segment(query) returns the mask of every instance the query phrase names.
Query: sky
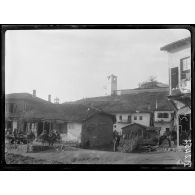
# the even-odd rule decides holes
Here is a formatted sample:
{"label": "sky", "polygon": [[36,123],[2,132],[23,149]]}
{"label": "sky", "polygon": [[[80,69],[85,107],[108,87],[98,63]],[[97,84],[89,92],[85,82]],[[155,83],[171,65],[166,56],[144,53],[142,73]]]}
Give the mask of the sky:
{"label": "sky", "polygon": [[107,78],[108,75],[113,74],[118,77],[118,89],[129,89],[138,87],[138,83],[145,81],[151,76],[155,76],[159,82],[168,83],[168,62],[167,53],[160,51],[160,47],[183,38],[190,36],[190,31],[183,29],[147,29],[143,30],[121,29],[105,30],[83,29],[81,30],[12,30],[6,31],[5,38],[5,93],[32,93],[33,89],[36,89],[37,96],[44,99],[48,100],[48,94],[52,94],[52,102],[56,96],[59,98],[61,103],[68,101],[72,101],[88,97],[102,96],[106,94]]}

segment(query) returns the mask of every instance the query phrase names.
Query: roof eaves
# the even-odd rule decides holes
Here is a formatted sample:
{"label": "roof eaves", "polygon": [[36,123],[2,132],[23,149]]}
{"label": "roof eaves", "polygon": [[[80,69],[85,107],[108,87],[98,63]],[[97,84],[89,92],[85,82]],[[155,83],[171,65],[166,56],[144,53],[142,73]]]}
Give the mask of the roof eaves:
{"label": "roof eaves", "polygon": [[182,39],[171,43],[164,46],[159,49],[162,51],[170,51],[176,48],[187,44],[190,43],[191,39],[191,37],[187,37],[187,38]]}

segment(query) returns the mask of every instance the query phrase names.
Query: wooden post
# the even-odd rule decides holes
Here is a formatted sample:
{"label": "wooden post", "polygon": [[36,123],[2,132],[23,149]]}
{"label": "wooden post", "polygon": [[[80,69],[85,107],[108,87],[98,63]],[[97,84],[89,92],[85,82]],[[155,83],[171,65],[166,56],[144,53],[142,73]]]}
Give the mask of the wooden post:
{"label": "wooden post", "polygon": [[37,140],[38,128],[38,124],[39,123],[35,122],[35,137]]}
{"label": "wooden post", "polygon": [[177,149],[179,146],[179,117],[177,113],[176,116],[176,121],[177,135]]}
{"label": "wooden post", "polygon": [[51,132],[51,122],[50,120],[50,125],[49,132]]}
{"label": "wooden post", "polygon": [[43,120],[43,132],[44,130],[45,120],[44,122]]}

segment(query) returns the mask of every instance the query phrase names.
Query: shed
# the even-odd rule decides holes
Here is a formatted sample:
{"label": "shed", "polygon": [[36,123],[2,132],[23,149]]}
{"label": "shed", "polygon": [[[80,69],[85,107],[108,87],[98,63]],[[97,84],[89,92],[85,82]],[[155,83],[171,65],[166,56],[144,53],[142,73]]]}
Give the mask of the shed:
{"label": "shed", "polygon": [[124,138],[128,139],[132,139],[136,137],[137,136],[142,137],[144,136],[144,132],[145,132],[147,128],[148,127],[140,124],[134,123],[132,124],[131,124],[122,128],[122,134]]}
{"label": "shed", "polygon": [[122,138],[120,142],[119,149],[120,151],[125,152],[132,152],[135,148],[136,150],[137,146],[143,142],[145,132],[146,132],[147,127],[143,125],[135,123],[131,124],[122,128]]}
{"label": "shed", "polygon": [[156,145],[158,144],[159,134],[159,129],[155,127],[146,127],[146,126],[135,123],[134,123],[122,128],[122,133],[123,137],[120,142],[120,150],[124,152],[131,152],[136,149],[141,148],[146,145],[147,146],[152,145]]}
{"label": "shed", "polygon": [[113,125],[115,118],[113,115],[107,113],[93,107],[83,105],[79,104],[70,103],[68,104],[62,104],[61,107],[60,107],[63,113],[63,117],[64,119],[67,123],[67,133],[68,139],[70,138],[78,141],[82,147],[88,148],[92,148],[94,147],[110,145],[112,143],[113,135]]}

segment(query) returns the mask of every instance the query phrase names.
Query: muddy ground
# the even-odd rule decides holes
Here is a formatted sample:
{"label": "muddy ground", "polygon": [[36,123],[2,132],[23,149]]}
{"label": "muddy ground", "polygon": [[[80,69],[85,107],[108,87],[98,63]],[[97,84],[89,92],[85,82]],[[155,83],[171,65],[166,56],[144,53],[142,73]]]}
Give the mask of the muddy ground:
{"label": "muddy ground", "polygon": [[63,151],[58,151],[52,150],[40,152],[33,153],[33,152],[28,153],[24,151],[16,150],[12,150],[7,152],[5,158],[7,164],[176,164],[184,159],[184,152],[178,152],[173,151],[159,152],[135,153],[126,153],[106,151],[91,150],[76,148],[70,148]]}

